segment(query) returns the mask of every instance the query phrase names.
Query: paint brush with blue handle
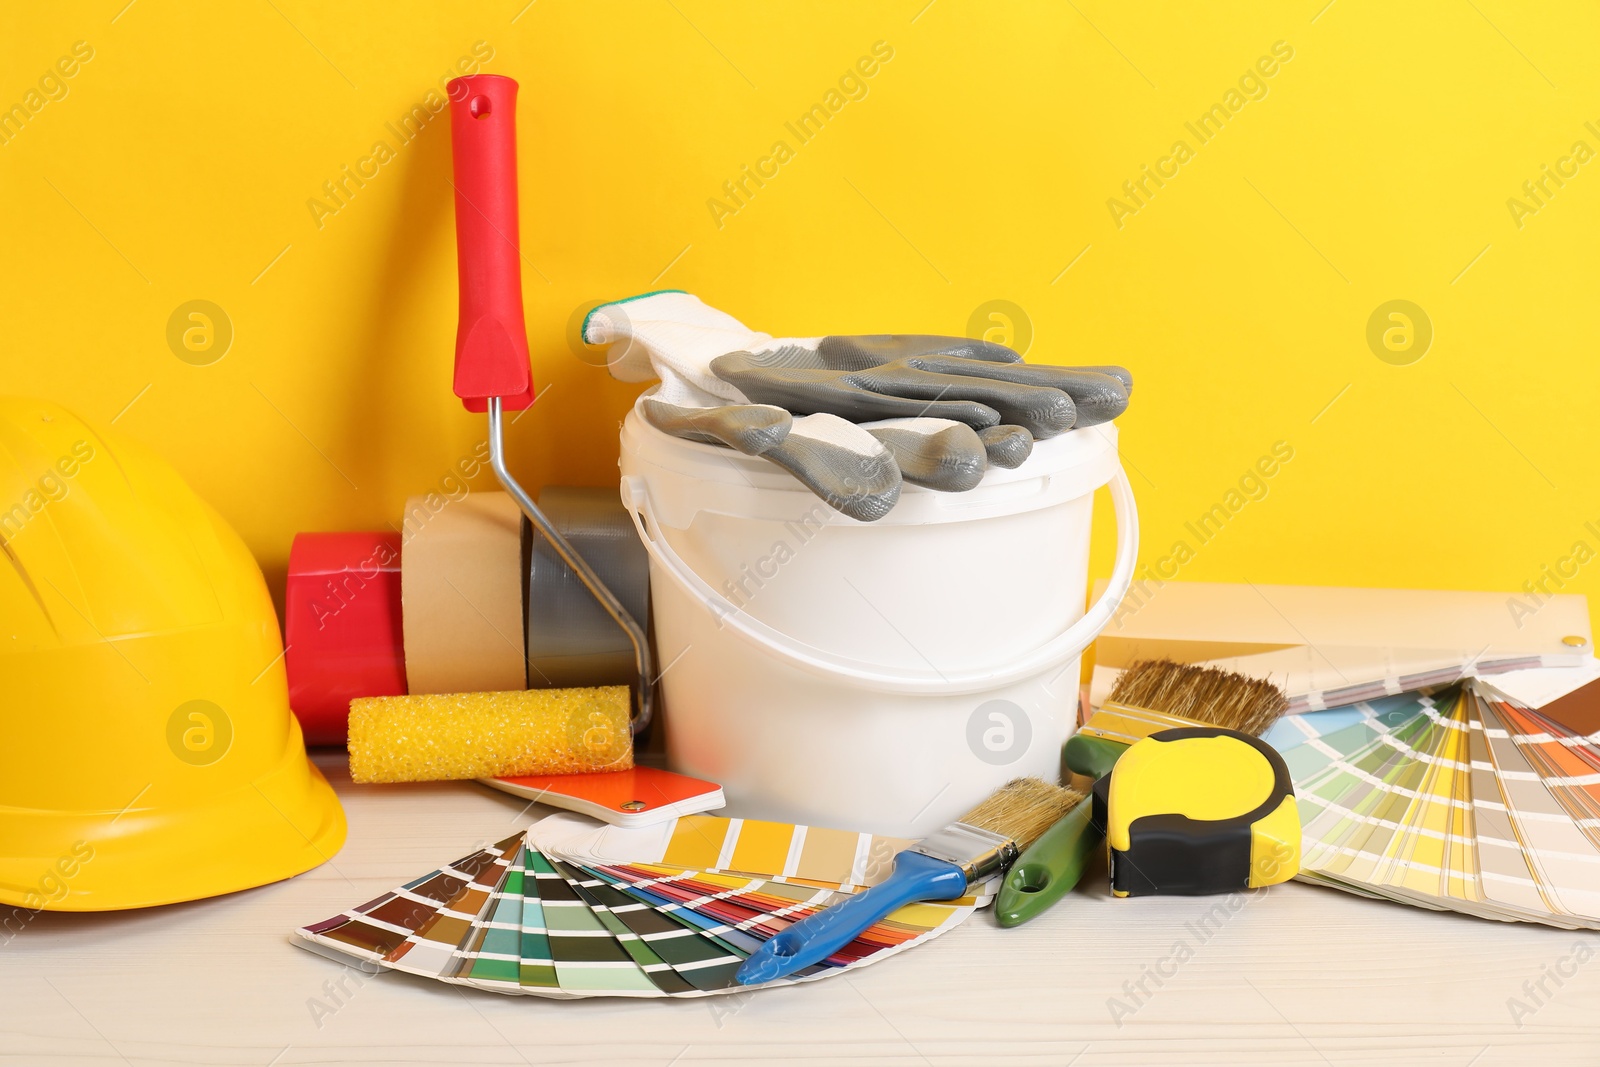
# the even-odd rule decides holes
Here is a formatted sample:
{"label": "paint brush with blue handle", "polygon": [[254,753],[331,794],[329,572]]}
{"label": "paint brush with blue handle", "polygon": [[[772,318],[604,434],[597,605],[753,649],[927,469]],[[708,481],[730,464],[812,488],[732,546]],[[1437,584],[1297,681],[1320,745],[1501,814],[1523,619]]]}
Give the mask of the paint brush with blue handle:
{"label": "paint brush with blue handle", "polygon": [[973,885],[1002,872],[1043,832],[1084,799],[1083,794],[1033,778],[1019,778],[1007,783],[959,820],[895,856],[893,874],[883,882],[786,928],[761,946],[740,967],[735,978],[741,985],[754,985],[783,978],[835,955],[863,932],[901,907],[917,902],[954,900],[966,894]]}

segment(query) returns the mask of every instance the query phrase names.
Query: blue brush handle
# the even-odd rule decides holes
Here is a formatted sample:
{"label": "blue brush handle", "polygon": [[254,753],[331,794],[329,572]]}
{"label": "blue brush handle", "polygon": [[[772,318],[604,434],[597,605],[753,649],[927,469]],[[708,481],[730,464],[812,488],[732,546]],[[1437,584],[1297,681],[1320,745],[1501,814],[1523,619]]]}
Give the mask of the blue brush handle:
{"label": "blue brush handle", "polygon": [[842,949],[864,931],[902,906],[921,901],[954,899],[966,894],[968,886],[964,870],[955,864],[908,850],[896,854],[892,876],[883,882],[792,925],[763,944],[736,972],[736,981],[743,985],[754,985],[780,979],[822,961]]}

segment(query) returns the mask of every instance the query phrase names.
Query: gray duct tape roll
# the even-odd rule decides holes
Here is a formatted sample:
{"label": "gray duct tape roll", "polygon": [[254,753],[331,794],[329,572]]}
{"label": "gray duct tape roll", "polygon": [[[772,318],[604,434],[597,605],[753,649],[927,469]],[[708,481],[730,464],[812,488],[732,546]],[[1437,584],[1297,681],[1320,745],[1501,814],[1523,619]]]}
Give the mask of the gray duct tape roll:
{"label": "gray duct tape roll", "polygon": [[[529,684],[536,688],[636,684],[637,672],[631,642],[536,529],[532,534],[528,572],[526,643]],[[615,489],[553,486],[541,490],[538,505],[646,630],[649,626],[649,590],[648,557]]]}

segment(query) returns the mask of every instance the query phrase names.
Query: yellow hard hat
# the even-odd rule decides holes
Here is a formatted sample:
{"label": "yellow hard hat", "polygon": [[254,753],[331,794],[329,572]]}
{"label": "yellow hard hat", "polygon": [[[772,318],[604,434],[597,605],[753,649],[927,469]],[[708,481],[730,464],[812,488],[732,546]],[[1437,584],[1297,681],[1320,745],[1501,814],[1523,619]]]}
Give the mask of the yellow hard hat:
{"label": "yellow hard hat", "polygon": [[346,835],[345,817],[331,788],[307,759],[299,726],[289,709],[281,637],[262,573],[239,537],[163,460],[130,442],[96,430],[53,403],[0,397],[0,783],[0,904],[23,908],[80,911],[131,908],[195,899],[262,885],[309,870],[336,854]]}

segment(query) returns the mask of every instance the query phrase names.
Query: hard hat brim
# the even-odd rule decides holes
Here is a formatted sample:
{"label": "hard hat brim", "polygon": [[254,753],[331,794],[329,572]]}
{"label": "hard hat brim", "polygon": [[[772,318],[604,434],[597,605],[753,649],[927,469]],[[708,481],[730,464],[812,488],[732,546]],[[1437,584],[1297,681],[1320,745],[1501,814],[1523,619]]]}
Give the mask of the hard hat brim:
{"label": "hard hat brim", "polygon": [[292,877],[330,860],[343,845],[348,827],[334,789],[307,757],[295,723],[282,760],[266,774],[224,794],[187,807],[135,805],[122,812],[9,811],[4,822],[8,847],[0,847],[0,905],[12,908],[76,912],[133,909],[199,899],[240,891]]}

